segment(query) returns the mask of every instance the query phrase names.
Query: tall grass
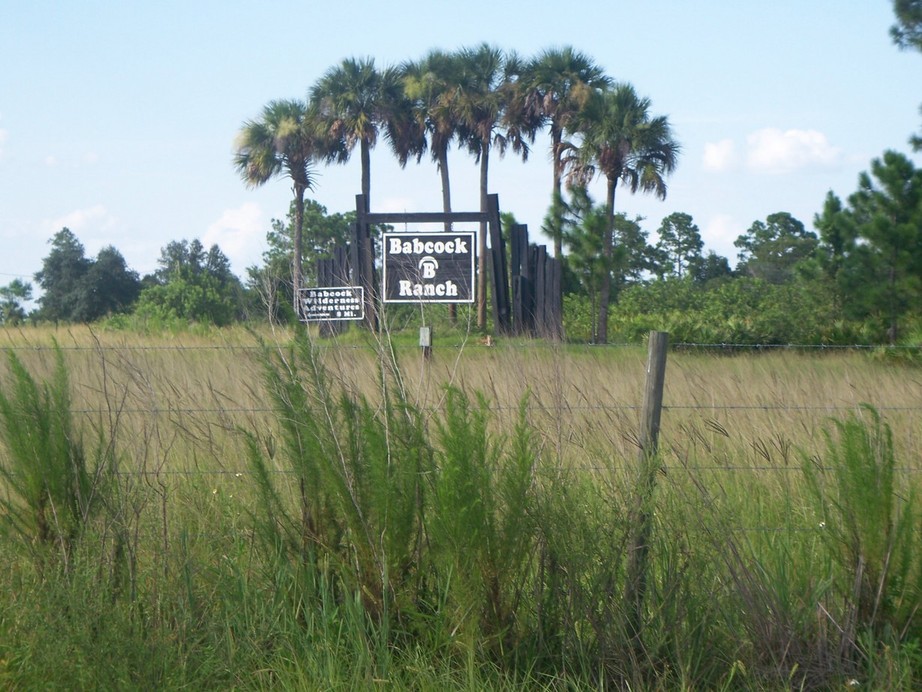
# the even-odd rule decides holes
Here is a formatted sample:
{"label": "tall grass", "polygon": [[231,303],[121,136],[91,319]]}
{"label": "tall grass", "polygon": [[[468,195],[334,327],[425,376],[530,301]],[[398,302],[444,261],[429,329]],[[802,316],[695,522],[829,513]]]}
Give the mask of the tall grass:
{"label": "tall grass", "polygon": [[862,630],[876,634],[895,633],[901,639],[911,632],[917,637],[922,633],[919,609],[922,596],[922,560],[915,541],[919,518],[916,512],[913,487],[902,487],[897,481],[892,431],[875,409],[865,406],[856,414],[833,422],[833,429],[827,432],[827,450],[820,466],[810,459],[805,465],[807,479],[817,505],[817,513],[822,516],[823,536],[830,554],[840,567],[843,579],[837,586],[843,601],[849,604],[839,627],[849,646],[857,647],[857,633]]}
{"label": "tall grass", "polygon": [[39,384],[13,352],[8,353],[8,376],[0,391],[0,437],[4,441],[5,452],[0,460],[0,477],[5,483],[7,492],[0,500],[4,528],[14,534],[20,545],[27,548],[41,564],[48,560],[60,561],[67,568],[80,535],[105,503],[115,469],[113,451],[102,438],[93,450],[84,446],[81,432],[72,419],[70,387],[62,352],[58,349],[54,351],[54,371],[49,381]]}
{"label": "tall grass", "polygon": [[[345,594],[356,594],[373,624],[417,634],[422,630],[436,649],[451,648],[453,639],[479,650],[501,650],[516,637],[515,615],[524,595],[535,531],[532,517],[527,516],[539,458],[521,408],[519,421],[508,439],[491,432],[489,410],[484,397],[471,398],[455,386],[445,390],[444,413],[431,422],[409,403],[396,364],[385,355],[379,366],[383,395],[376,403],[340,383],[336,397],[314,344],[304,338],[285,354],[267,348],[263,356],[269,390],[282,415],[283,443],[277,451],[268,440],[249,435],[251,462],[260,490],[260,520],[266,539],[299,565],[328,566]],[[297,492],[285,494],[271,465],[276,455],[297,481]],[[434,630],[443,632],[442,641],[431,641]]]}
{"label": "tall grass", "polygon": [[[644,367],[640,349],[569,349],[505,343],[458,352],[437,349],[427,362],[408,346],[327,343],[300,336],[258,343],[238,333],[216,348],[196,335],[188,345],[163,337],[76,333],[58,352],[32,334],[15,346],[2,393],[11,401],[21,379],[42,420],[60,414],[92,480],[98,468],[114,468],[70,542],[64,571],[31,558],[39,522],[9,475],[0,484],[6,526],[23,526],[0,537],[0,687],[89,688],[150,687],[512,689],[834,689],[856,680],[865,688],[909,689],[920,681],[919,574],[914,476],[905,472],[919,456],[915,372],[848,356],[819,359],[790,354],[724,358],[686,354],[670,355],[646,583],[640,629],[624,601],[635,509],[636,413]],[[7,465],[21,427],[0,429],[0,458]],[[123,578],[114,573],[116,534],[122,535]],[[56,538],[42,552],[64,554]],[[861,400],[876,407],[851,413]]]}

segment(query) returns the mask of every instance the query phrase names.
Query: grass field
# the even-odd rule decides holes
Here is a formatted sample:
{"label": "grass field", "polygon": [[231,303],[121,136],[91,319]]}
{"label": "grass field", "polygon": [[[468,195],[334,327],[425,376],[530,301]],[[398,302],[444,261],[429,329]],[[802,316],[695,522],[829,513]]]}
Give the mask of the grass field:
{"label": "grass field", "polygon": [[[856,681],[869,688],[912,688],[922,676],[921,626],[916,609],[922,586],[916,494],[922,465],[922,370],[862,352],[778,350],[727,355],[700,350],[669,353],[655,497],[648,498],[653,530],[640,633],[633,632],[625,593],[631,541],[639,522],[637,435],[647,350],[638,346],[589,347],[500,340],[492,346],[448,334],[425,361],[412,341],[315,340],[292,350],[293,334],[232,330],[145,336],[74,327],[0,332],[0,349],[12,353],[38,383],[53,381],[58,352],[66,365],[74,430],[81,432],[96,505],[85,504],[68,535],[43,540],[34,506],[16,492],[16,466],[7,446],[0,459],[7,469],[0,577],[0,687],[375,687],[452,688],[829,689]],[[16,389],[3,368],[5,393]]]}

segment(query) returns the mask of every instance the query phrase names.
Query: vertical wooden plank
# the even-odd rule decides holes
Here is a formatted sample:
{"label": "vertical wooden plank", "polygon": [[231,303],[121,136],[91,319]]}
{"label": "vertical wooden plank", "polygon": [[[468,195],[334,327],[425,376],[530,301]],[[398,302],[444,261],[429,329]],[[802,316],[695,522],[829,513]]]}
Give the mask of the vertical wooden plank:
{"label": "vertical wooden plank", "polygon": [[362,286],[361,255],[360,257],[361,246],[358,222],[353,222],[350,226],[350,255],[351,285]]}
{"label": "vertical wooden plank", "polygon": [[535,248],[535,267],[536,271],[533,282],[533,289],[535,298],[534,313],[535,328],[537,335],[543,338],[547,336],[546,305],[545,306],[546,290],[546,281],[547,251],[546,246],[542,245]]}
{"label": "vertical wooden plank", "polygon": [[649,340],[647,369],[640,424],[638,461],[639,469],[635,497],[635,516],[632,525],[633,537],[630,545],[625,601],[627,607],[628,631],[635,648],[642,647],[642,632],[643,608],[646,588],[650,537],[652,530],[652,506],[659,464],[657,453],[662,406],[668,341],[668,334],[664,332],[651,332]]}
{"label": "vertical wooden plank", "polygon": [[517,335],[524,335],[522,303],[522,277],[514,274],[511,278],[512,285],[511,306],[511,333]]}
{"label": "vertical wooden plank", "polygon": [[488,196],[488,204],[490,239],[490,249],[492,273],[492,292],[494,315],[494,327],[499,334],[510,334],[510,317],[511,309],[509,295],[509,283],[505,245],[502,233],[498,199],[498,195],[493,194]]}
{"label": "vertical wooden plank", "polygon": [[547,294],[545,299],[547,316],[548,334],[549,338],[556,341],[560,340],[563,334],[562,323],[562,304],[561,277],[562,265],[560,260],[555,257],[548,257],[547,282]]}
{"label": "vertical wooden plank", "polygon": [[[510,238],[510,265],[509,269],[511,279],[513,280],[522,274],[522,267],[523,259],[528,250],[527,245],[527,227],[522,224],[517,224],[511,227]],[[523,235],[525,241],[523,245]]]}
{"label": "vertical wooden plank", "polygon": [[528,255],[529,251],[527,226],[523,224],[516,224],[511,228],[510,239],[510,268],[512,293],[511,298],[512,332],[519,335],[523,335],[528,333],[525,316],[526,312],[524,302],[526,296],[523,281],[523,275],[527,275],[528,269]]}
{"label": "vertical wooden plank", "polygon": [[361,283],[357,284],[363,286],[365,298],[365,323],[371,330],[378,331],[377,295],[374,266],[374,244],[367,219],[369,211],[368,200],[363,194],[356,195],[357,254],[359,271],[361,275]]}
{"label": "vertical wooden plank", "polygon": [[527,227],[522,225],[522,257],[520,267],[520,271],[522,276],[527,278],[533,281],[535,274],[535,262],[534,249],[529,243]]}
{"label": "vertical wooden plank", "polygon": [[522,261],[520,268],[522,276],[521,288],[522,296],[523,325],[526,333],[532,336],[536,335],[535,303],[534,280],[537,272],[536,267],[536,249],[528,243],[527,227],[523,231]]}

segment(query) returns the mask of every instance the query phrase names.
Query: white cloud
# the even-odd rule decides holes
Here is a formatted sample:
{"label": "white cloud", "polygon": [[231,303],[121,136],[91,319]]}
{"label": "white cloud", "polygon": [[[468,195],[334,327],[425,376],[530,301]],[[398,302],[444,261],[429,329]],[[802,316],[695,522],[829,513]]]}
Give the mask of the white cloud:
{"label": "white cloud", "polygon": [[718,254],[728,258],[732,267],[735,265],[738,250],[734,247],[733,243],[746,229],[731,216],[724,214],[718,214],[707,219],[702,228],[701,236],[705,244],[705,250],[712,250]]}
{"label": "white cloud", "polygon": [[839,159],[840,149],[831,145],[824,134],[815,130],[805,130],[791,129],[784,131],[777,128],[764,128],[750,134],[747,138],[748,147],[747,164],[750,169],[774,173],[785,173],[796,169],[813,166],[828,166],[836,163]]}
{"label": "white cloud", "polygon": [[258,204],[249,201],[238,208],[225,210],[219,219],[210,225],[205,231],[202,242],[206,249],[212,245],[217,244],[230,261],[236,272],[241,273],[245,267],[259,263],[269,223]]}
{"label": "white cloud", "polygon": [[734,167],[737,159],[734,142],[730,139],[724,139],[717,142],[709,143],[705,143],[704,153],[702,162],[705,170],[716,171],[725,171]]}
{"label": "white cloud", "polygon": [[85,166],[93,165],[99,162],[99,155],[95,152],[87,151],[77,159],[70,157],[66,157],[62,159],[53,154],[49,154],[44,157],[43,162],[48,168],[55,168],[60,165],[64,165],[69,169],[76,169]]}
{"label": "white cloud", "polygon": [[117,221],[101,203],[91,207],[75,210],[64,215],[48,221],[44,223],[50,232],[56,233],[63,227],[67,227],[76,234],[86,230],[96,231],[110,229],[115,226]]}

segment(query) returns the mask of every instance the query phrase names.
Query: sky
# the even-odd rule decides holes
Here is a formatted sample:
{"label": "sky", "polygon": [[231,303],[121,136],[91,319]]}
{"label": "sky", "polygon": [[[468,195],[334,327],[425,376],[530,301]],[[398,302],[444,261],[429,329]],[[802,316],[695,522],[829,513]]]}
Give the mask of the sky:
{"label": "sky", "polygon": [[[615,209],[641,221],[653,242],[662,218],[676,211],[692,215],[706,248],[737,262],[733,241],[756,221],[786,210],[810,228],[829,190],[844,199],[857,189],[858,175],[888,148],[903,152],[922,167],[922,157],[910,151],[907,138],[922,129],[922,54],[894,47],[887,31],[894,21],[891,0],[670,0],[578,2],[354,0],[346,4],[309,1],[141,0],[0,0],[0,287],[17,278],[33,282],[54,234],[66,226],[83,242],[88,258],[112,244],[141,275],[155,271],[161,248],[174,240],[199,238],[207,247],[218,243],[238,275],[261,260],[272,218],[285,218],[291,198],[290,180],[278,178],[255,190],[245,186],[232,164],[235,136],[271,99],[306,98],[310,85],[345,58],[373,57],[378,67],[420,58],[432,48],[450,50],[487,42],[525,57],[568,44],[590,56],[615,80],[628,82],[652,103],[651,114],[668,116],[682,151],[665,200],[620,190]],[[500,208],[528,226],[533,241],[546,242],[539,230],[549,202],[552,179],[547,138],[538,138],[526,163],[511,155],[491,162],[490,189],[499,195]],[[440,211],[441,193],[437,168],[428,158],[401,170],[383,140],[371,155],[371,211]],[[358,152],[348,164],[318,168],[314,198],[332,213],[353,210],[360,183]],[[478,167],[467,152],[452,150],[449,160],[454,211],[478,210]],[[601,203],[604,183],[596,182],[591,193]]]}

